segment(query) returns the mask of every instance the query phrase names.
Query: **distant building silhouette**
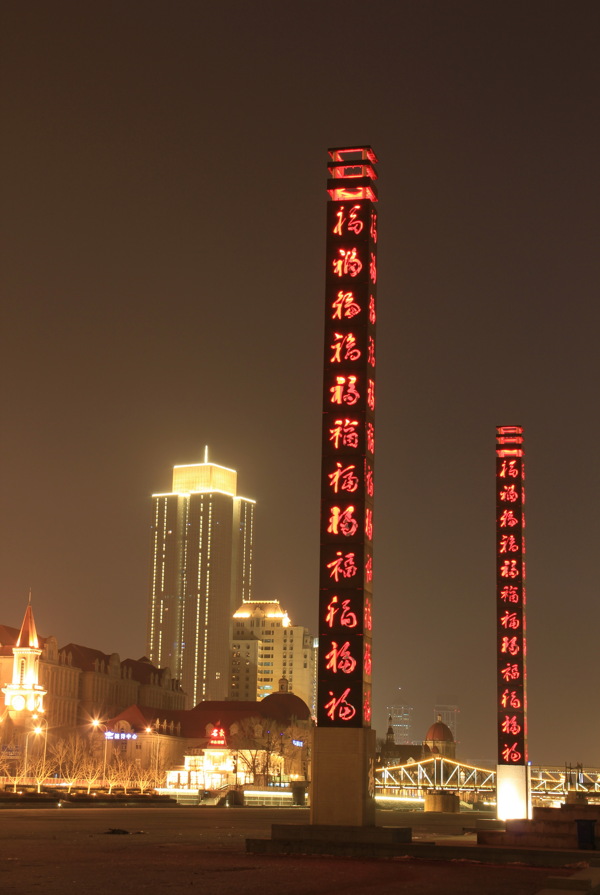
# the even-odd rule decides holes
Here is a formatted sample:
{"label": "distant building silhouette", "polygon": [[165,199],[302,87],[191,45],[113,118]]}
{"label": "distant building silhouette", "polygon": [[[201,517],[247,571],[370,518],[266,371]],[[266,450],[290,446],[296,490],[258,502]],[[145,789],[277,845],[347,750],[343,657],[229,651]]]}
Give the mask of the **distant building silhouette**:
{"label": "distant building silhouette", "polygon": [[388,714],[391,719],[391,726],[393,731],[394,741],[397,745],[404,745],[412,743],[413,739],[412,727],[414,710],[412,706],[407,704],[394,704],[387,707]]}
{"label": "distant building silhouette", "polygon": [[202,700],[224,700],[229,695],[230,653],[233,615],[243,601],[251,599],[253,521],[254,501],[237,496],[237,472],[209,462],[205,454],[205,462],[173,467],[172,492],[153,494],[151,568],[148,629],[148,654],[152,663],[168,667],[181,682],[190,708]]}
{"label": "distant building silhouette", "polygon": [[458,719],[459,713],[458,698],[454,695],[445,695],[438,698],[437,702],[434,708],[434,720],[438,720],[438,716],[443,723],[447,725],[451,731],[455,742],[458,742]]}

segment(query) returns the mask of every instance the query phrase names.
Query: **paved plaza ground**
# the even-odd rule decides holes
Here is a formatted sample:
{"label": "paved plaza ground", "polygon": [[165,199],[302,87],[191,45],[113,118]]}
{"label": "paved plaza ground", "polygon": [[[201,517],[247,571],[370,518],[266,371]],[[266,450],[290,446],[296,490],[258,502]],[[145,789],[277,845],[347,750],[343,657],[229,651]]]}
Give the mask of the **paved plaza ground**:
{"label": "paved plaza ground", "polygon": [[[86,895],[196,891],[213,895],[280,895],[334,895],[338,893],[434,895],[533,895],[543,889],[549,875],[569,875],[570,871],[520,866],[491,866],[471,862],[467,848],[464,858],[448,862],[398,858],[376,860],[306,856],[260,856],[245,853],[245,838],[269,837],[272,823],[308,823],[308,812],[303,809],[167,807],[133,807],[87,808],[66,806],[59,808],[0,809],[0,890],[4,893],[41,893],[55,895],[78,891]],[[461,828],[445,829],[443,839],[466,843]],[[377,823],[405,826],[405,818],[395,820],[387,811]],[[422,827],[419,837],[436,835]]]}

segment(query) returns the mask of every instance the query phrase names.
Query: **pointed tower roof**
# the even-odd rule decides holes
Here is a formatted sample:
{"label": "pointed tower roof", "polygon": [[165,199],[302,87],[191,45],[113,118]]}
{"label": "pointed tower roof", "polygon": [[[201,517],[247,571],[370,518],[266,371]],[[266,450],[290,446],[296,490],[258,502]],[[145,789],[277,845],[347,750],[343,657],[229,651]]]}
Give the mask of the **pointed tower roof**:
{"label": "pointed tower roof", "polygon": [[31,604],[29,601],[25,614],[18,639],[17,638],[16,647],[27,647],[35,649],[39,648],[38,638]]}

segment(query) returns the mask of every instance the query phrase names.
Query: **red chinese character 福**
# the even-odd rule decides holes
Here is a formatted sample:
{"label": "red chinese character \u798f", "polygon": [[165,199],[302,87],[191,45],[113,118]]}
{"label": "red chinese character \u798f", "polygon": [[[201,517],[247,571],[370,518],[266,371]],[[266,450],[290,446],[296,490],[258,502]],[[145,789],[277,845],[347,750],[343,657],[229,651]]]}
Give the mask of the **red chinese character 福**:
{"label": "red chinese character \u798f", "polygon": [[373,561],[371,556],[369,556],[365,564],[365,577],[367,582],[371,582],[373,577]]}
{"label": "red chinese character \u798f", "polygon": [[364,628],[368,631],[372,631],[372,616],[371,601],[369,597],[365,595],[364,604]]}
{"label": "red chinese character \u798f", "polygon": [[500,701],[503,708],[509,707],[512,708],[517,709],[521,708],[521,701],[518,697],[516,691],[512,690],[505,689],[501,697]]}
{"label": "red chinese character \u798f", "polygon": [[366,435],[367,447],[368,451],[374,454],[375,450],[375,444],[374,425],[368,421],[366,429]]}
{"label": "red chinese character \u798f", "polygon": [[342,646],[338,646],[337,642],[331,641],[331,650],[325,655],[326,663],[326,669],[336,673],[341,672],[345,674],[349,674],[353,672],[356,667],[356,659],[351,655],[349,642],[345,642]]}
{"label": "red chinese character \u798f", "polygon": [[518,477],[519,471],[516,465],[517,461],[515,460],[504,460],[501,465],[499,473],[498,472],[499,477]]}
{"label": "red chinese character \u798f", "polygon": [[328,473],[329,481],[329,485],[336,494],[340,489],[351,493],[357,491],[359,484],[359,479],[354,473],[355,465],[351,465],[344,467],[340,461],[336,461],[336,471]]}
{"label": "red chinese character \u798f", "polygon": [[365,468],[366,468],[365,475],[365,485],[367,493],[372,498],[374,494],[374,487],[373,470],[366,463]]}
{"label": "red chinese character \u798f", "polygon": [[[344,627],[353,628],[357,626],[357,619],[356,615],[350,608],[350,599],[344,599],[341,604],[342,610],[339,616],[339,624]],[[338,595],[334,595],[327,606],[327,612],[325,620],[329,627],[333,627],[336,615],[340,611]]]}
{"label": "red chinese character \u798f", "polygon": [[[370,691],[366,690],[364,694],[363,703],[363,717],[366,723],[370,724],[372,715],[371,702],[371,696]],[[374,793],[374,784],[373,786],[373,795]]]}
{"label": "red chinese character \u798f", "polygon": [[499,495],[500,499],[511,503],[515,502],[519,500],[519,493],[516,489],[515,484],[505,485]]}
{"label": "red chinese character \u798f", "polygon": [[355,510],[355,506],[349,506],[344,510],[336,506],[330,507],[330,514],[327,532],[329,534],[337,535],[341,534],[345,537],[352,537],[358,529],[359,522],[354,518],[353,514]]}
{"label": "red chinese character \u798f", "polygon": [[329,441],[333,442],[334,446],[336,450],[341,447],[358,448],[358,434],[357,429],[359,421],[346,418],[346,419],[338,419],[334,421],[333,428],[329,428]]}
{"label": "red chinese character \u798f", "polygon": [[501,623],[504,628],[514,629],[518,629],[520,626],[520,621],[518,617],[516,612],[510,612],[507,610],[500,620]]}
{"label": "red chinese character \u798f", "polygon": [[375,324],[376,320],[375,300],[373,295],[370,295],[369,302],[369,320],[371,324]]}
{"label": "red chinese character \u798f", "polygon": [[342,361],[347,361],[352,362],[358,360],[361,356],[361,352],[357,347],[356,337],[352,333],[342,334],[336,332],[334,335],[334,341],[330,346],[334,353],[330,359],[330,363],[342,363]]}
{"label": "red chinese character \u798f", "polygon": [[370,230],[370,235],[374,242],[377,243],[377,215],[375,211],[371,211]]}
{"label": "red chinese character \u798f", "polygon": [[512,716],[506,715],[502,723],[501,728],[502,732],[507,734],[518,735],[521,731],[521,726],[518,722],[516,716]]}
{"label": "red chinese character \u798f", "polygon": [[504,510],[500,517],[499,521],[500,527],[512,527],[519,524],[519,519],[515,516],[513,511],[509,509]]}
{"label": "red chinese character \u798f", "polygon": [[518,552],[520,548],[519,542],[516,539],[514,535],[502,535],[499,546],[499,553]]}
{"label": "red chinese character \u798f", "polygon": [[513,578],[519,577],[520,571],[518,564],[516,560],[505,560],[502,565],[500,569],[501,577],[509,578]]}
{"label": "red chinese character \u798f", "polygon": [[364,647],[364,671],[366,675],[371,675],[372,671],[372,662],[371,647],[370,643],[366,643]]}
{"label": "red chinese character \u798f", "polygon": [[348,275],[356,278],[362,269],[363,265],[357,254],[357,250],[355,247],[347,250],[340,248],[338,250],[339,258],[332,260],[333,272],[336,276],[341,277]]}
{"label": "red chinese character \u798f", "polygon": [[351,703],[347,702],[347,698],[350,692],[350,688],[346,688],[340,697],[335,697],[333,691],[329,691],[330,700],[324,706],[328,717],[333,721],[336,719],[336,713],[339,720],[344,721],[349,721],[356,715],[356,709]]}
{"label": "red chinese character \u798f", "polygon": [[353,292],[340,290],[332,304],[332,308],[333,312],[330,319],[341,319],[343,318],[350,319],[360,313],[361,309],[360,305],[356,302],[355,297]]}
{"label": "red chinese character \u798f", "polygon": [[502,638],[500,653],[508,653],[513,656],[517,655],[520,651],[520,647],[516,636],[510,637],[506,636]]}
{"label": "red chinese character \u798f", "polygon": [[341,206],[336,213],[336,217],[337,221],[332,232],[337,235],[343,235],[343,229],[345,225],[346,231],[351,232],[357,235],[364,229],[364,223],[358,217],[358,213],[361,209],[361,205],[355,205],[351,207],[347,217],[345,213],[345,206]]}
{"label": "red chinese character \u798f", "polygon": [[521,753],[517,751],[517,741],[512,746],[506,745],[502,751],[502,756],[504,761],[518,762],[522,757]]}
{"label": "red chinese character \u798f", "polygon": [[377,279],[376,257],[374,253],[370,253],[370,259],[369,272],[372,283],[376,283]]}
{"label": "red chinese character \u798f", "polygon": [[500,672],[503,679],[507,682],[511,680],[516,680],[520,679],[521,675],[519,666],[516,664],[512,664],[509,662]]}
{"label": "red chinese character \u798f", "polygon": [[353,577],[357,574],[358,570],[354,562],[355,554],[351,553],[343,554],[342,551],[336,551],[336,559],[327,564],[326,568],[330,569],[329,576],[338,582],[340,578],[349,578]]}
{"label": "red chinese character \u798f", "polygon": [[368,341],[367,352],[368,362],[370,366],[375,367],[376,363],[375,358],[375,342],[372,336],[368,336]]}
{"label": "red chinese character \u798f", "polygon": [[367,403],[370,409],[374,411],[375,405],[375,385],[374,380],[368,379],[367,398]]}
{"label": "red chinese character \u798f", "polygon": [[517,586],[511,585],[506,585],[500,592],[499,596],[504,602],[519,603],[519,590]]}
{"label": "red chinese character \u798f", "polygon": [[373,535],[373,514],[371,509],[367,508],[365,511],[365,533],[368,539],[372,541]]}
{"label": "red chinese character \u798f", "polygon": [[329,389],[331,394],[330,400],[332,404],[340,404],[344,403],[351,406],[358,402],[360,395],[356,388],[357,376],[336,376],[336,384]]}

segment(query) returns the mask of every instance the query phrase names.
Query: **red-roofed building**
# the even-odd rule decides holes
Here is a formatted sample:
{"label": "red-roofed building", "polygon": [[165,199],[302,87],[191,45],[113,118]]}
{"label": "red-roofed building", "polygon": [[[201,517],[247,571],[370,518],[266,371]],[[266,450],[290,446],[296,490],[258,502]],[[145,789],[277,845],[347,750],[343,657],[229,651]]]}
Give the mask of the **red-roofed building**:
{"label": "red-roofed building", "polygon": [[[205,701],[189,710],[157,710],[146,706],[132,705],[112,718],[106,725],[112,757],[116,754],[147,767],[156,763],[165,769],[177,766],[175,776],[180,786],[184,786],[184,779],[191,783],[190,771],[203,775],[204,785],[198,788],[215,789],[225,785],[265,782],[267,777],[278,774],[284,778],[306,779],[309,739],[313,724],[308,706],[296,695],[290,692],[273,694],[258,702],[240,701]],[[226,740],[219,766],[223,772],[220,784],[216,783],[215,755],[213,738],[215,730],[222,730]],[[237,769],[232,778],[234,764]]]}

